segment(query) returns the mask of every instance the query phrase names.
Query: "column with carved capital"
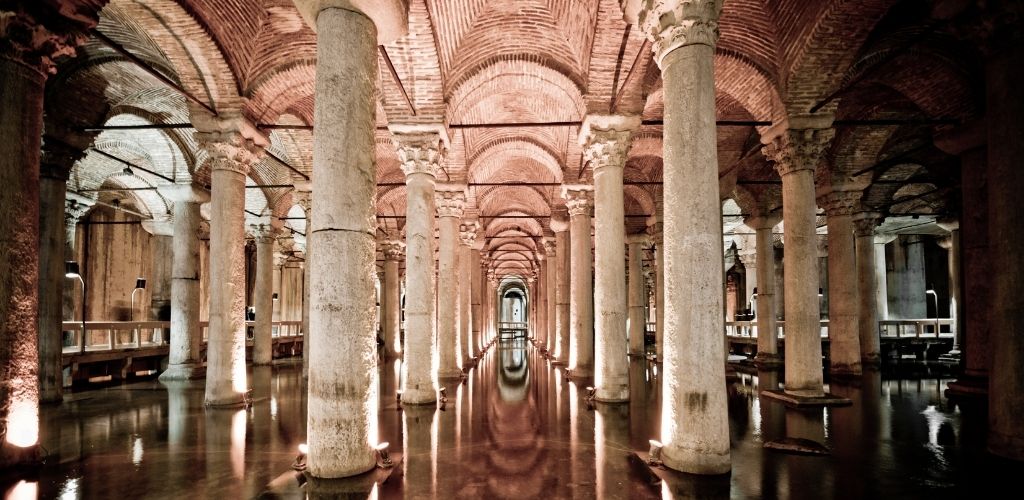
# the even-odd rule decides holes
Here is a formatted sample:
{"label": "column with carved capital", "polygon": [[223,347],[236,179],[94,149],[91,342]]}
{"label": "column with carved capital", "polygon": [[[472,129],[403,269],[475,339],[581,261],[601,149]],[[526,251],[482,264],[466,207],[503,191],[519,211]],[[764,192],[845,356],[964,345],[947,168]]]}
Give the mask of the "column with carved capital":
{"label": "column with carved capital", "polygon": [[719,35],[718,18],[722,8],[722,0],[645,1],[638,20],[653,44],[655,59],[662,71],[665,95],[664,154],[664,192],[672,194],[664,199],[665,325],[662,439],[664,464],[674,469],[699,474],[720,474],[731,469],[725,387],[725,337],[724,333],[721,211],[718,193],[718,166],[715,118],[714,53]]}
{"label": "column with carved capital", "polygon": [[879,312],[877,306],[876,246],[874,240],[874,230],[881,218],[881,214],[870,212],[861,212],[853,216],[855,240],[858,304],[858,324],[862,365],[866,367],[878,367],[880,363]]}
{"label": "column with carved capital", "polygon": [[471,290],[471,347],[474,358],[478,358],[482,353],[482,334],[484,326],[483,295],[483,265],[481,251],[485,243],[481,237],[473,241],[470,254]]}
{"label": "column with carved capital", "polygon": [[594,182],[595,247],[594,312],[595,348],[595,399],[606,402],[619,402],[628,400],[628,368],[626,323],[627,315],[627,301],[625,271],[625,240],[623,190],[623,172],[634,130],[640,126],[639,116],[617,116],[587,115],[580,132],[580,142],[584,149],[584,158],[592,165]]}
{"label": "column with carved capital", "polygon": [[301,321],[303,336],[303,377],[307,380],[309,375],[310,347],[310,284],[311,278],[310,274],[312,258],[309,252],[314,235],[312,231],[312,205],[313,195],[311,190],[297,190],[296,195],[296,203],[303,209],[305,218],[305,251],[303,252],[304,262],[302,269],[301,310]]}
{"label": "column with carved capital", "polygon": [[660,215],[652,215],[648,220],[648,233],[651,237],[654,255],[654,275],[655,331],[655,354],[657,362],[662,362],[664,358],[664,332],[665,328],[664,317],[664,296],[665,271],[663,223]]}
{"label": "column with carved capital", "polygon": [[645,352],[644,336],[646,323],[644,309],[644,303],[647,296],[644,290],[645,281],[642,272],[643,247],[650,241],[646,234],[636,234],[628,236],[628,284],[629,356],[643,356]]}
{"label": "column with carved capital", "polygon": [[548,356],[552,354],[557,341],[557,319],[556,315],[557,305],[557,280],[558,264],[555,237],[551,236],[546,236],[543,240],[543,245],[546,259],[546,266],[544,274],[546,321],[546,334],[544,348]]}
{"label": "column with carved capital", "polygon": [[779,217],[775,215],[762,215],[746,219],[745,224],[755,230],[755,240],[757,268],[756,280],[757,284],[756,309],[758,352],[754,362],[760,367],[776,367],[782,363],[778,353],[778,334],[776,310],[775,262],[772,230],[779,223]]}
{"label": "column with carved capital", "polygon": [[200,246],[199,235],[201,218],[200,204],[209,200],[209,193],[189,185],[178,185],[161,189],[161,195],[173,202],[173,241],[171,279],[171,324],[168,368],[160,376],[160,380],[186,380],[202,374],[200,315]]}
{"label": "column with carved capital", "polygon": [[555,243],[555,278],[556,326],[554,342],[549,348],[554,364],[567,364],[569,348],[570,316],[569,296],[570,292],[569,225],[566,212],[557,210],[552,213],[550,227],[554,233]]}
{"label": "column with carved capital", "polygon": [[828,233],[828,295],[830,354],[830,372],[835,374],[856,375],[861,373],[861,362],[862,352],[860,344],[859,315],[859,288],[850,284],[857,282],[857,268],[854,241],[854,226],[852,217],[858,206],[861,196],[861,191],[851,191],[833,190],[818,199],[826,214]]}
{"label": "column with carved capital", "polygon": [[774,164],[782,179],[784,235],[786,247],[784,254],[785,348],[785,393],[798,398],[824,397],[818,289],[818,272],[814,170],[834,134],[834,130],[826,128],[784,129],[761,150]]}
{"label": "column with carved capital", "polygon": [[254,331],[254,339],[252,360],[254,365],[267,365],[272,362],[273,354],[272,350],[273,290],[274,246],[276,239],[277,229],[272,226],[261,225],[254,229],[257,250],[255,280],[253,292],[253,298],[256,315]]}
{"label": "column with carved capital", "polygon": [[437,296],[437,344],[439,365],[438,377],[444,379],[454,379],[462,376],[461,363],[458,312],[459,305],[457,288],[459,223],[465,206],[465,185],[450,184],[439,184],[435,196],[439,230]]}
{"label": "column with carved capital", "polygon": [[400,340],[400,315],[401,307],[399,262],[404,256],[404,242],[398,241],[386,241],[381,243],[384,257],[384,277],[382,299],[382,308],[383,338],[385,346],[385,357],[392,358],[402,353],[402,348]]}
{"label": "column with carved capital", "polygon": [[207,352],[206,405],[211,406],[240,406],[248,389],[246,370],[245,283],[244,266],[245,226],[245,180],[251,165],[255,162],[267,143],[266,138],[251,125],[239,120],[233,123],[217,123],[221,129],[198,123],[196,135],[200,145],[208,154],[211,170],[210,274],[210,312]]}
{"label": "column with carved capital", "polygon": [[456,273],[458,301],[459,343],[459,354],[461,361],[461,366],[466,367],[470,365],[475,354],[471,332],[472,314],[472,254],[479,227],[479,223],[474,220],[465,221],[459,225],[459,237],[457,273]]}
{"label": "column with carved capital", "polygon": [[585,378],[593,376],[594,334],[591,234],[591,221],[592,187],[583,185],[568,185],[563,187],[562,192],[570,218],[570,274],[569,313],[570,321],[568,345],[568,368],[576,378]]}
{"label": "column with carved capital", "polygon": [[[543,251],[539,251],[534,253],[537,265],[536,272],[536,279],[532,301],[536,307],[534,308],[535,314],[535,324],[532,325],[535,337],[534,341],[538,349],[544,349],[546,345],[546,339],[547,335],[546,328],[546,290],[545,290],[547,266],[546,255]],[[537,247],[542,247],[539,243]]]}
{"label": "column with carved capital", "polygon": [[404,382],[401,402],[411,404],[433,404],[436,400],[437,384],[436,359],[437,354],[436,335],[434,235],[435,191],[436,176],[440,169],[447,137],[443,126],[391,126],[406,184],[407,195],[406,218],[406,290],[405,313],[405,344],[403,358]]}

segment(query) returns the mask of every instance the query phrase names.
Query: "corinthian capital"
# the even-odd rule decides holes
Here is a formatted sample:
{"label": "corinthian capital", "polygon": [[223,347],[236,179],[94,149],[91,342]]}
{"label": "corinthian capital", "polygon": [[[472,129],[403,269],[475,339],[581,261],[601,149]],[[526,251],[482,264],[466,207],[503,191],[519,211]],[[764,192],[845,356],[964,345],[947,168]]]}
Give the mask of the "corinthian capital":
{"label": "corinthian capital", "polygon": [[398,241],[381,241],[379,244],[385,259],[391,261],[399,261],[404,257],[405,251],[405,246],[404,242]]}
{"label": "corinthian capital", "polygon": [[826,216],[848,216],[858,211],[862,194],[862,191],[832,191],[818,198],[818,204],[825,210]]}
{"label": "corinthian capital", "polygon": [[438,189],[435,193],[435,200],[437,215],[440,217],[450,217],[461,218],[465,207],[466,197],[465,192],[461,189],[452,190]]}
{"label": "corinthian capital", "polygon": [[228,170],[247,175],[250,167],[262,157],[266,143],[264,139],[256,137],[239,130],[228,130],[226,131],[197,131],[195,135],[201,149],[205,151],[208,155],[212,170]]}
{"label": "corinthian capital", "polygon": [[392,125],[390,127],[402,170],[407,177],[417,173],[423,173],[436,178],[441,169],[445,154],[448,141],[447,135],[442,125]]}
{"label": "corinthian capital", "polygon": [[460,239],[464,245],[472,247],[474,245],[480,226],[479,222],[473,220],[465,221],[460,224],[459,231]]}
{"label": "corinthian capital", "polygon": [[588,185],[564,185],[562,188],[562,195],[565,200],[567,210],[570,216],[589,215],[592,201],[592,195],[593,187]]}
{"label": "corinthian capital", "polygon": [[814,170],[833,139],[835,132],[833,128],[815,129],[788,129],[783,131],[770,142],[762,147],[762,152],[764,156],[773,162],[781,177],[800,170]]}
{"label": "corinthian capital", "polygon": [[665,56],[673,50],[688,45],[702,44],[715,48],[719,35],[718,21],[724,0],[641,0],[641,5],[638,15],[639,24],[652,42],[656,61],[660,67]]}
{"label": "corinthian capital", "polygon": [[[9,7],[10,2],[5,2],[0,8],[0,56],[20,63],[37,71],[44,76],[56,73],[56,61],[63,57],[76,57],[76,49],[88,39],[87,30],[95,26],[97,21],[95,12],[89,9],[76,13],[73,20],[58,14],[43,12],[44,7],[33,2],[15,2]],[[69,5],[66,9],[75,10]]]}
{"label": "corinthian capital", "polygon": [[632,139],[633,132],[640,126],[640,116],[589,115],[585,120],[580,132],[580,143],[584,148],[584,159],[590,163],[595,172],[606,167],[623,168],[627,158]]}

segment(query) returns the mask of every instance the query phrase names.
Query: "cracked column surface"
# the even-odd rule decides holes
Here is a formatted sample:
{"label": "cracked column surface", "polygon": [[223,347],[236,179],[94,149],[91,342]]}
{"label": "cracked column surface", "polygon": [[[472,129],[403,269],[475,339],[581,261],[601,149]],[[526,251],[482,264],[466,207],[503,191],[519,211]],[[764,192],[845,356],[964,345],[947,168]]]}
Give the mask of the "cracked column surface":
{"label": "cracked column surface", "polygon": [[437,327],[438,377],[442,379],[455,379],[461,377],[462,371],[460,366],[459,351],[458,292],[457,288],[459,220],[461,219],[465,205],[465,186],[440,184],[434,194],[439,226],[437,288]]}
{"label": "cracked column surface", "polygon": [[200,298],[200,248],[199,234],[201,218],[200,204],[209,200],[209,193],[189,185],[180,185],[173,188],[162,189],[161,194],[173,202],[173,240],[171,279],[171,324],[168,367],[160,376],[161,381],[187,380],[202,375],[202,361],[200,350],[202,341],[199,322]]}
{"label": "cracked column surface", "polygon": [[580,131],[580,141],[584,149],[584,158],[592,165],[594,182],[595,243],[594,290],[594,373],[595,400],[605,402],[623,402],[629,399],[629,383],[626,322],[627,316],[627,301],[625,269],[625,240],[623,170],[631,142],[633,130],[640,126],[639,116],[618,116],[588,115]]}
{"label": "cracked column surface", "polygon": [[443,127],[439,125],[427,126],[391,126],[405,180],[407,193],[406,247],[405,343],[403,357],[404,380],[401,399],[405,404],[433,404],[437,398],[437,346],[434,241],[435,179],[440,167],[447,138]]}
{"label": "cracked column surface", "polygon": [[629,235],[628,240],[628,314],[629,326],[628,330],[629,344],[629,356],[642,356],[646,353],[644,341],[646,323],[644,306],[647,295],[645,291],[645,279],[642,271],[643,247],[649,240],[646,235]]}
{"label": "cracked column surface", "polygon": [[273,280],[274,259],[273,261],[276,229],[268,227],[259,229],[256,235],[257,257],[253,297],[256,314],[252,360],[254,365],[267,365],[272,362]]}
{"label": "cracked column surface", "polygon": [[858,304],[858,325],[862,366],[871,366],[878,367],[881,361],[877,303],[876,299],[877,287],[876,274],[875,270],[876,262],[874,238],[874,229],[880,221],[880,214],[869,212],[861,212],[854,217]]}
{"label": "cracked column surface", "polygon": [[404,242],[396,241],[387,241],[382,244],[384,259],[384,276],[382,300],[382,314],[384,350],[385,357],[394,358],[403,351],[399,341],[401,301],[399,267],[399,261],[404,257]]}
{"label": "cracked column surface", "polygon": [[[311,225],[306,232],[314,236],[308,243],[309,265],[309,365],[307,433],[309,474],[322,479],[357,475],[373,468],[377,462],[373,447],[379,440],[377,425],[379,399],[375,324],[376,194],[376,170],[374,136],[377,46],[398,37],[404,29],[407,11],[391,2],[368,3],[359,11],[348,2],[325,0],[295,2],[317,32],[317,74],[315,90],[313,165],[316,193],[312,201]],[[389,32],[395,22],[399,33]]]}
{"label": "cracked column surface", "polygon": [[814,169],[834,134],[834,130],[827,128],[793,128],[781,130],[763,149],[765,156],[773,161],[782,179],[784,235],[786,248],[784,254],[785,350],[785,392],[796,397],[824,397],[819,300],[817,295],[818,275]]}
{"label": "cracked column surface", "polygon": [[554,363],[561,364],[566,364],[568,360],[570,323],[570,313],[569,301],[570,285],[569,252],[569,226],[565,210],[553,212],[550,222],[550,226],[554,234],[555,244],[555,301],[556,305],[555,314],[555,335],[554,344],[549,347]]}
{"label": "cracked column surface", "polygon": [[570,274],[569,313],[570,320],[567,367],[575,378],[585,378],[593,376],[594,340],[593,291],[591,237],[591,207],[592,187],[580,185],[563,186],[563,193],[570,218],[570,233],[571,245]]}
{"label": "cracked column surface", "polygon": [[861,191],[851,191],[833,190],[821,199],[826,215],[828,231],[828,292],[830,355],[830,372],[835,374],[858,375],[862,372],[859,320],[859,295],[857,287],[857,272],[853,216],[861,197]]}
{"label": "cracked column surface", "polygon": [[721,207],[719,197],[715,119],[714,58],[722,0],[677,1],[655,2],[640,13],[639,23],[652,41],[656,61],[661,68],[665,91],[664,156],[664,191],[672,195],[664,198],[664,319],[665,323],[662,428],[662,458],[666,466],[689,473],[718,474],[730,471],[729,429],[726,402],[724,329]]}
{"label": "cracked column surface", "polygon": [[755,230],[756,274],[757,289],[756,304],[757,338],[757,348],[758,352],[755,358],[755,363],[765,367],[781,365],[781,359],[778,354],[778,333],[775,300],[776,291],[775,280],[775,262],[772,230],[779,222],[778,215],[760,215],[746,220],[745,224]]}

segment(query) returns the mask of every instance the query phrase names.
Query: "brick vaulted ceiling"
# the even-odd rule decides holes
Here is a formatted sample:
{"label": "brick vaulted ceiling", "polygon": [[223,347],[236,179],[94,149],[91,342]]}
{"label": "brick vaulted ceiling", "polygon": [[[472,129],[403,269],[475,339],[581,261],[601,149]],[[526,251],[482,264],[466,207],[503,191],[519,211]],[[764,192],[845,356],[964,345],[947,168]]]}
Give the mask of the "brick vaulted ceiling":
{"label": "brick vaulted ceiling", "polygon": [[[515,259],[539,250],[539,239],[549,232],[546,218],[563,204],[556,183],[586,182],[590,177],[578,143],[579,123],[589,113],[638,113],[648,122],[637,133],[625,170],[627,231],[640,233],[661,198],[661,121],[664,107],[662,81],[642,32],[624,21],[619,0],[409,0],[409,34],[382,47],[378,61],[377,136],[378,214],[400,217],[406,209],[403,179],[386,125],[390,123],[446,123],[452,140],[441,181],[469,182],[469,212],[480,215],[489,251]],[[208,183],[208,169],[190,129],[183,127],[82,131],[94,126],[188,124],[190,98],[221,111],[236,110],[258,124],[295,127],[268,129],[272,152],[252,170],[250,184],[269,187],[247,190],[249,219],[277,217],[301,232],[288,185],[311,174],[316,38],[290,0],[112,0],[102,11],[98,30],[192,96],[188,98],[94,38],[47,83],[47,137],[89,148],[72,173],[69,190],[97,197],[95,189],[155,186],[173,181]],[[931,144],[931,136],[949,126],[944,120],[968,120],[983,113],[976,50],[931,15],[929,0],[725,0],[715,61],[718,119],[773,122],[803,112],[835,93],[822,109],[846,120],[907,120],[907,125],[849,125],[838,128],[834,144],[818,172],[821,184],[840,182],[874,165],[887,165],[856,177],[867,205],[893,211],[900,193],[919,192],[921,186],[951,187],[960,175]],[[733,198],[741,212],[774,209],[781,203],[777,176],[758,151],[763,126],[719,126],[718,131],[722,198]],[[102,195],[126,197],[144,216],[166,217],[167,204],[155,190]],[[943,199],[919,197],[914,210],[953,211]],[[401,237],[402,218],[381,219],[382,237]],[[463,125],[564,122],[556,126],[468,128]],[[125,176],[122,163],[112,156],[148,169]]]}

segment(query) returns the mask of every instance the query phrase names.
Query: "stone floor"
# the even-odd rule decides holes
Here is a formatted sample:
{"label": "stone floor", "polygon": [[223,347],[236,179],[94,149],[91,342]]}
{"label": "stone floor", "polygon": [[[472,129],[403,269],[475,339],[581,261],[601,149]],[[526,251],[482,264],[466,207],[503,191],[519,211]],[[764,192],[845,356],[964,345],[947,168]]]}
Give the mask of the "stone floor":
{"label": "stone floor", "polygon": [[[398,361],[383,366],[380,434],[403,459],[383,484],[354,497],[461,498],[903,498],[986,497],[1000,488],[1018,486],[1024,466],[990,458],[982,452],[984,417],[951,406],[941,394],[948,376],[937,366],[913,365],[899,374],[877,373],[843,384],[831,383],[831,391],[854,400],[851,407],[811,411],[791,410],[755,394],[778,385],[778,373],[740,373],[729,383],[729,409],[733,448],[733,472],[729,477],[705,478],[673,474],[662,484],[631,452],[648,449],[648,439],[657,435],[660,376],[657,365],[635,360],[631,368],[633,394],[630,404],[586,406],[583,388],[569,382],[522,342],[497,345],[461,385],[448,385],[449,401],[443,409],[409,407],[399,410],[394,397]],[[253,370],[254,404],[250,410],[205,410],[201,384],[171,386],[150,381],[72,394],[64,405],[42,411],[46,465],[30,476],[0,473],[0,488],[7,498],[290,498],[303,497],[290,466],[304,437],[305,417],[300,366],[293,363]],[[794,455],[763,448],[763,443],[788,436],[814,439],[831,450],[827,456]]]}

